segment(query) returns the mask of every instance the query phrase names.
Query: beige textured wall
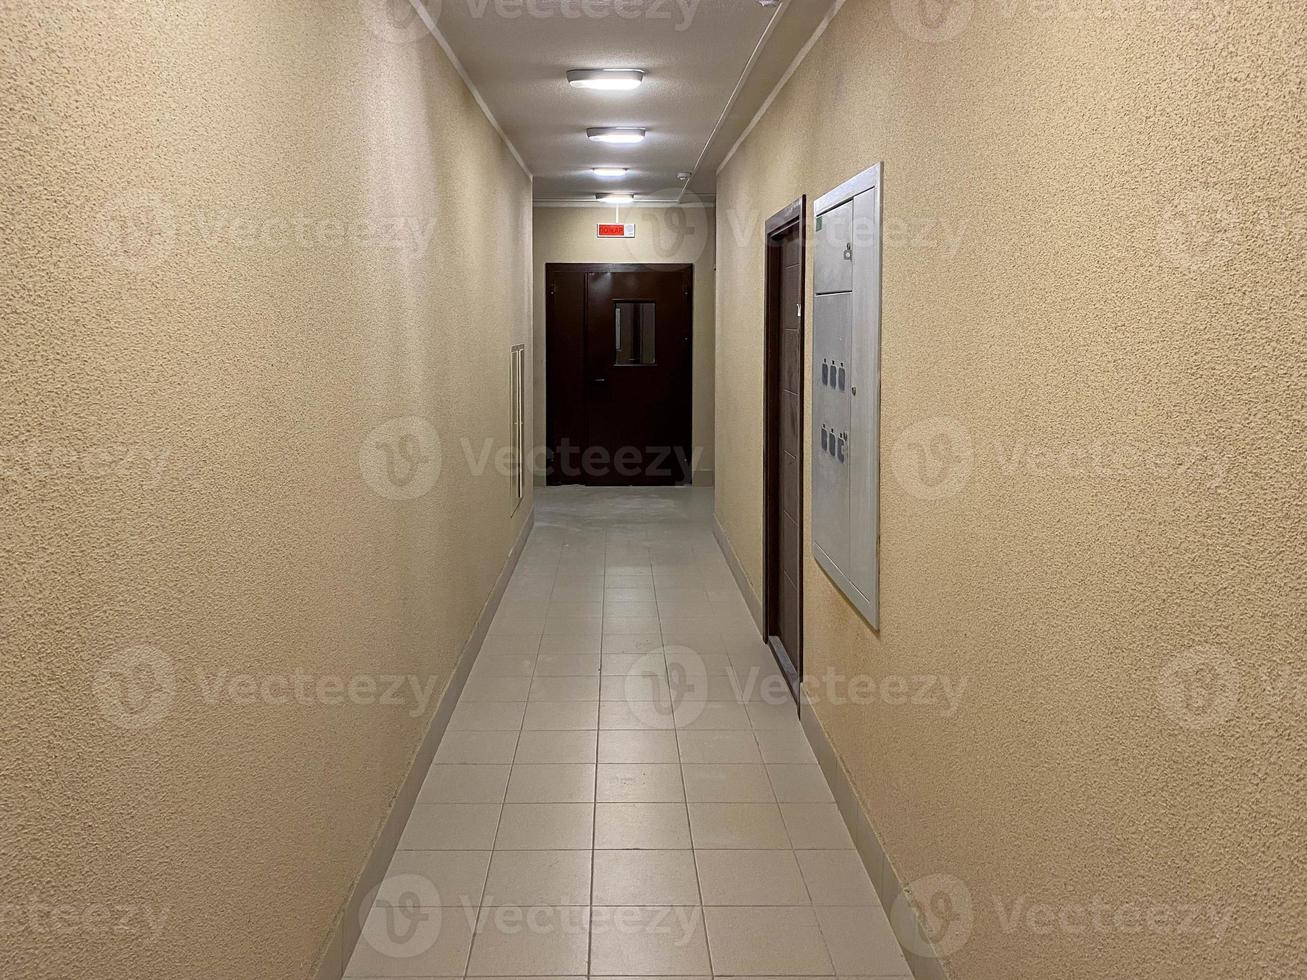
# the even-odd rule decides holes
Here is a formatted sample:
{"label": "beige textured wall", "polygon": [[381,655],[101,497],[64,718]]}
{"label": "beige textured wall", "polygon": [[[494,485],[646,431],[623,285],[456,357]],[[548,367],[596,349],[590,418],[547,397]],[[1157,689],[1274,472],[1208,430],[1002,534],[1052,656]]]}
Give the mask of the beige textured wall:
{"label": "beige textured wall", "polygon": [[[701,454],[696,469],[696,481],[711,481],[714,466],[715,242],[715,211],[710,205],[693,200],[680,208],[633,207],[620,210],[620,220],[637,224],[637,238],[629,240],[599,240],[595,229],[598,223],[615,221],[619,212],[611,206],[598,208],[536,207],[534,217],[534,258],[535,444],[542,448],[546,442],[545,264],[555,262],[580,263],[694,263],[693,422],[693,451]],[[543,454],[537,454],[538,480],[543,480]]]}
{"label": "beige textured wall", "polygon": [[[946,940],[967,940],[948,964],[959,978],[1286,978],[1307,975],[1307,888],[1302,866],[1303,759],[1307,757],[1306,393],[1304,24],[1302,5],[955,3],[932,34],[915,15],[929,5],[851,0],[722,174],[718,203],[717,513],[756,588],[761,585],[762,220],[805,192],[812,199],[875,162],[884,160],[882,631],[872,633],[809,558],[805,577],[808,675],[943,676],[966,686],[958,709],[898,703],[898,691],[816,708],[901,876],[952,875],[969,889],[973,929],[960,917]],[[1187,906],[1213,906],[1230,923],[1223,935],[1203,915],[1189,924]]]}
{"label": "beige textured wall", "polygon": [[[379,16],[371,4],[264,0],[40,3],[5,2],[0,40],[0,185],[3,342],[0,346],[0,556],[5,815],[0,821],[0,973],[38,978],[308,977],[528,510],[513,512],[504,475],[467,465],[459,440],[503,446],[508,436],[508,348],[529,340],[530,184],[433,41]],[[400,460],[399,483],[386,484],[377,443],[413,448],[377,425],[405,415],[428,418],[441,439],[444,466],[429,493],[408,501],[392,496],[422,490],[435,469]],[[378,705],[367,679],[391,687],[384,675],[415,676],[429,695]],[[121,655],[140,646],[159,652],[133,660]]]}

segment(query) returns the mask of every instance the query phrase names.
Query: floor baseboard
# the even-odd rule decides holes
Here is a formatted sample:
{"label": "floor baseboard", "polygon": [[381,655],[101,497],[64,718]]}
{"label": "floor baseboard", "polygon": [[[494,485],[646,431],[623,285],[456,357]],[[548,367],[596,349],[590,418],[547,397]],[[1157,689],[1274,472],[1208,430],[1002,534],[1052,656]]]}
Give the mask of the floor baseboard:
{"label": "floor baseboard", "polygon": [[341,980],[361,931],[361,907],[384,877],[443,735],[534,525],[533,511],[528,516],[470,636],[404,781],[340,916],[332,927],[332,933],[312,975],[313,980]]}
{"label": "floor baseboard", "polygon": [[712,520],[713,533],[752,615],[760,634],[765,636],[765,617],[762,602],[756,594],[735,552],[730,540],[715,514]]}

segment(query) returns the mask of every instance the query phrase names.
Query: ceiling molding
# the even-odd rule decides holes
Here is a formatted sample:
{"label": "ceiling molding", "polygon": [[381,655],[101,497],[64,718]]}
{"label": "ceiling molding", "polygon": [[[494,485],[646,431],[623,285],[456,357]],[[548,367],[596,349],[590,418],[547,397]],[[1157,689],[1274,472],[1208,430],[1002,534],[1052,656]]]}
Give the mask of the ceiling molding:
{"label": "ceiling molding", "polygon": [[484,115],[506,146],[523,172],[530,181],[534,182],[534,176],[511,139],[507,135],[465,69],[462,63],[427,10],[422,0],[408,0],[414,10],[438,44],[460,77]]}
{"label": "ceiling molding", "polygon": [[[716,124],[705,143],[691,171],[691,176],[700,169],[714,141],[723,128],[747,81],[758,63],[760,55],[771,38],[779,22],[791,5],[793,0],[786,1],[774,11],[741,73],[731,94],[723,107]],[[679,199],[683,199],[689,188],[689,180],[682,192]]]}
{"label": "ceiling molding", "polygon": [[736,153],[770,109],[776,99],[824,34],[833,20],[840,12],[847,0],[835,0],[835,4],[823,19],[751,121],[725,156],[715,172],[720,175]]}

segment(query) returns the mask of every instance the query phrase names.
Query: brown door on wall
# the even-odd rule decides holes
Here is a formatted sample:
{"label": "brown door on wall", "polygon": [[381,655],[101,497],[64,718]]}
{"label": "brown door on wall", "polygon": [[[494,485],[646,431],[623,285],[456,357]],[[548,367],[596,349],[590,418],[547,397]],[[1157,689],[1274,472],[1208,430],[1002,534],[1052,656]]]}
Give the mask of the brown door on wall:
{"label": "brown door on wall", "polygon": [[767,225],[766,292],[765,414],[766,432],[764,460],[766,581],[766,626],[768,641],[795,694],[802,677],[802,484],[805,427],[803,423],[804,381],[805,199],[801,199],[772,218]]}
{"label": "brown door on wall", "polygon": [[546,376],[547,478],[549,485],[672,485],[692,481],[692,331],[693,267],[689,265],[648,266],[549,264],[546,268]]}

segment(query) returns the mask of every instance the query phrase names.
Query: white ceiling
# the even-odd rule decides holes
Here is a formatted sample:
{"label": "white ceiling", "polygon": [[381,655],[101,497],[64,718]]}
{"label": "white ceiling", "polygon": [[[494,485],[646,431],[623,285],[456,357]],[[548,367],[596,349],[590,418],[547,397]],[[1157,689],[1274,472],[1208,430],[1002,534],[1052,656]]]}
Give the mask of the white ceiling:
{"label": "white ceiling", "polygon": [[[677,179],[678,172],[694,172],[690,190],[705,197],[715,193],[715,170],[831,8],[836,0],[788,0],[779,7],[764,7],[756,0],[443,0],[438,4],[425,0],[442,35],[503,130],[534,175],[536,201],[593,201],[596,191],[632,191],[645,200],[678,200],[686,185]],[[570,68],[642,68],[648,73],[642,86],[626,93],[571,89],[564,76]],[[590,142],[584,133],[588,126],[646,126],[648,139],[635,146],[614,146]],[[630,167],[627,178],[603,181],[588,171],[602,165]]]}

